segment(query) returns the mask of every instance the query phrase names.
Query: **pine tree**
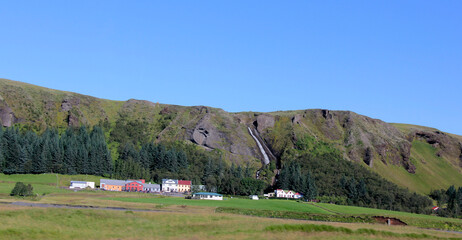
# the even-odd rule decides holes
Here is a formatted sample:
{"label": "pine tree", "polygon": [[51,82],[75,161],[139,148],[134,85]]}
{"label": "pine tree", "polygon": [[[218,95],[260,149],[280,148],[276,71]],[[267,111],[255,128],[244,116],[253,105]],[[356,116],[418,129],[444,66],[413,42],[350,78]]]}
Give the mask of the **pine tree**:
{"label": "pine tree", "polygon": [[3,128],[4,127],[0,126],[0,172],[3,172],[4,160],[5,162],[4,158],[3,151],[4,146],[3,148]]}
{"label": "pine tree", "polygon": [[16,128],[7,128],[3,135],[3,143],[2,145],[4,162],[3,166],[3,172],[6,174],[11,174],[18,173],[20,164],[19,159],[20,149],[19,134],[19,130]]}
{"label": "pine tree", "polygon": [[317,194],[317,189],[316,185],[315,180],[312,176],[311,172],[308,172],[305,177],[304,179],[303,190],[301,191],[305,200],[312,200],[316,198],[318,193]]}

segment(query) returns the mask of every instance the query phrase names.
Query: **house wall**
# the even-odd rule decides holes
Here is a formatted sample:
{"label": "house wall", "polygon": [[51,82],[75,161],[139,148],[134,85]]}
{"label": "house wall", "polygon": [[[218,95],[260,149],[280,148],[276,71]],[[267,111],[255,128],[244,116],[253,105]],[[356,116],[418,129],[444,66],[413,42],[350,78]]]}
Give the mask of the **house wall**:
{"label": "house wall", "polygon": [[122,186],[118,185],[111,185],[105,184],[104,187],[105,190],[112,191],[122,191]]}
{"label": "house wall", "polygon": [[87,185],[83,183],[72,183],[72,185],[68,188],[72,188],[70,189],[75,188],[86,188]]}
{"label": "house wall", "polygon": [[191,190],[191,185],[178,185],[178,192],[190,192]]}

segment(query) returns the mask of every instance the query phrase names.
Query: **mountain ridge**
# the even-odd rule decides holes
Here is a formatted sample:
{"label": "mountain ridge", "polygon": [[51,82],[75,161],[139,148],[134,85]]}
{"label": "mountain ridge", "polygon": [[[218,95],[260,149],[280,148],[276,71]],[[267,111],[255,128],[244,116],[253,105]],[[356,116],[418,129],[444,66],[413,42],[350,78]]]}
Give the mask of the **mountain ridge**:
{"label": "mountain ridge", "polygon": [[[268,112],[227,112],[222,109],[205,106],[185,106],[155,103],[144,100],[130,99],[126,101],[114,101],[71,92],[56,90],[0,78],[0,121],[3,126],[20,125],[36,131],[42,131],[48,127],[62,129],[72,126],[105,124],[110,133],[108,137],[115,135],[127,126],[138,126],[140,130],[137,136],[146,141],[186,141],[209,150],[218,149],[229,162],[259,166],[263,157],[255,141],[249,133],[248,127],[254,129],[260,140],[274,157],[273,161],[276,168],[280,167],[288,156],[298,155],[300,151],[308,150],[313,142],[325,142],[340,150],[346,159],[368,166],[374,171],[402,186],[421,192],[429,192],[429,185],[442,188],[462,181],[462,136],[447,133],[431,128],[407,124],[389,123],[349,111],[335,111],[324,109],[315,109]],[[416,186],[408,185],[418,178],[420,182]],[[433,174],[428,168],[437,168],[437,173]],[[447,174],[454,177],[450,180],[445,180]],[[119,145],[115,140],[114,148]],[[422,174],[431,175],[425,178]]]}

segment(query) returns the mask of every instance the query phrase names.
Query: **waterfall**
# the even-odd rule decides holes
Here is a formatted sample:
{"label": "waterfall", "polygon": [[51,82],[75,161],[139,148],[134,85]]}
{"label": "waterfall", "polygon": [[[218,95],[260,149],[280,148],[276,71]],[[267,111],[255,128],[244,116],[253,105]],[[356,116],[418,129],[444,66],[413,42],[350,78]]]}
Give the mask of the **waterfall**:
{"label": "waterfall", "polygon": [[270,163],[269,157],[268,156],[262,145],[255,135],[253,133],[249,126],[248,129],[252,137],[253,137],[257,144],[264,158],[264,164],[266,165]]}

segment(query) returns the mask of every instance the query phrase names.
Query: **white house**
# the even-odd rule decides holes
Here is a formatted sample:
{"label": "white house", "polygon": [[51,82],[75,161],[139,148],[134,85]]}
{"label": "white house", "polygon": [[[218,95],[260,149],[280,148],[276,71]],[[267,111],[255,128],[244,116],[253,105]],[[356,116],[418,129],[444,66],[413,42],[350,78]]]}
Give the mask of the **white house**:
{"label": "white house", "polygon": [[213,200],[223,200],[223,195],[217,193],[203,192],[199,192],[194,194],[193,195],[193,199]]}
{"label": "white house", "polygon": [[303,197],[303,195],[299,193],[295,192],[291,190],[286,190],[279,189],[275,190],[275,196],[279,198],[288,198],[299,199]]}
{"label": "white house", "polygon": [[253,200],[259,200],[259,199],[258,195],[250,195],[249,198]]}
{"label": "white house", "polygon": [[162,191],[165,192],[178,192],[178,180],[170,179],[162,179]]}
{"label": "white house", "polygon": [[71,181],[70,187],[68,188],[73,189],[77,188],[84,189],[88,187],[94,189],[95,187],[95,182],[78,181]]}

